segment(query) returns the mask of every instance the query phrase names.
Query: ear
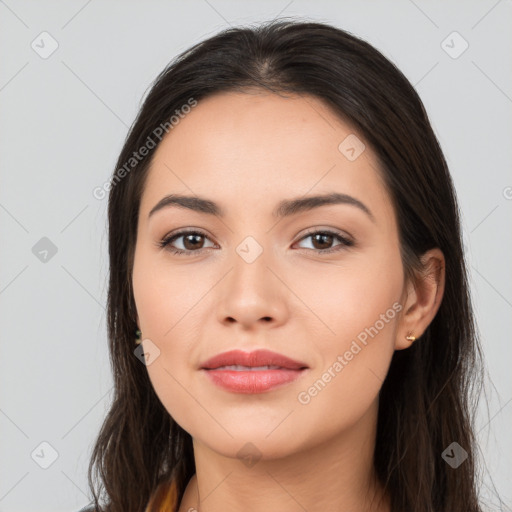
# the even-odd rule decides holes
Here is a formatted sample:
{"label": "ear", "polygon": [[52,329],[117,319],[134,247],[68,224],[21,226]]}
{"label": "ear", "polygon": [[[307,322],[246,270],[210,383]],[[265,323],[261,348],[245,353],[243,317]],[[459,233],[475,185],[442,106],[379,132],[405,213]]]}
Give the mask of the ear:
{"label": "ear", "polygon": [[[422,335],[436,315],[443,297],[445,285],[445,260],[442,252],[438,247],[425,252],[421,258],[424,270],[419,273],[414,282],[408,282],[403,313],[397,331],[397,338],[395,342],[395,350],[401,350],[410,347],[413,342],[418,342],[418,338]],[[407,335],[415,336],[416,341],[406,340]]]}

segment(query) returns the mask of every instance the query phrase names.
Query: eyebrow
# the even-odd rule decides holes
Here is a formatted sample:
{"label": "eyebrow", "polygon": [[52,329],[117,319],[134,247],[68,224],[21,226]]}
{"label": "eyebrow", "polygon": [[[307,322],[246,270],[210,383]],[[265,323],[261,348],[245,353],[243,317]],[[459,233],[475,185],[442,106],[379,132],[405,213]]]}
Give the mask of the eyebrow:
{"label": "eyebrow", "polygon": [[[288,217],[302,212],[311,210],[325,205],[340,204],[350,205],[358,208],[366,214],[375,224],[375,217],[367,206],[357,199],[349,195],[340,193],[331,193],[326,194],[282,200],[273,211],[272,215],[279,218]],[[221,217],[225,217],[225,212],[218,204],[211,200],[195,196],[190,196],[175,194],[171,194],[165,196],[153,207],[148,216],[149,218],[157,212],[165,208],[174,206],[202,213]]]}

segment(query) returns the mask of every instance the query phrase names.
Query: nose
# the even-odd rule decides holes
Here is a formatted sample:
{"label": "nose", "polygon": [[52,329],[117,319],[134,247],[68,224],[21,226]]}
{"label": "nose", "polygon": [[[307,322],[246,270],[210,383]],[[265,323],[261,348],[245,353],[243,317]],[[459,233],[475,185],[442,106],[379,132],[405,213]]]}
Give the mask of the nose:
{"label": "nose", "polygon": [[248,263],[236,253],[233,259],[233,267],[225,279],[220,290],[220,294],[218,306],[218,320],[225,325],[239,324],[242,329],[247,330],[262,328],[274,328],[285,323],[288,316],[288,290],[281,280],[276,276],[276,271],[268,266],[263,252],[255,261]]}

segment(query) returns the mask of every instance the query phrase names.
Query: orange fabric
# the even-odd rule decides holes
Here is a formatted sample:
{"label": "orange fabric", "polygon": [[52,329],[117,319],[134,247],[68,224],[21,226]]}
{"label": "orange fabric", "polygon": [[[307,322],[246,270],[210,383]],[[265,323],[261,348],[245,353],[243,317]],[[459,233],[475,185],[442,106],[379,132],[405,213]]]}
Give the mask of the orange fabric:
{"label": "orange fabric", "polygon": [[174,480],[173,480],[165,498],[161,508],[161,512],[177,512],[178,508],[178,501],[177,488]]}
{"label": "orange fabric", "polygon": [[177,512],[179,506],[178,501],[178,496],[176,483],[173,479],[170,485],[166,482],[161,482],[150,499],[146,508],[145,512]]}

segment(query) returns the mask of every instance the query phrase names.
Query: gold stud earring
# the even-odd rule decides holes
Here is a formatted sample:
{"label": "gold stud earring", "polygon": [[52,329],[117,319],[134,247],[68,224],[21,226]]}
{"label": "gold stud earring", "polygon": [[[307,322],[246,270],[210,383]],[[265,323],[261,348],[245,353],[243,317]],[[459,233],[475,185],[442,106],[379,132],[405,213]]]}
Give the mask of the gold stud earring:
{"label": "gold stud earring", "polygon": [[413,342],[416,340],[416,337],[411,334],[410,334],[405,337],[408,341]]}
{"label": "gold stud earring", "polygon": [[136,344],[140,344],[142,340],[142,334],[140,330],[136,330],[135,335],[136,333],[136,337],[135,342]]}

